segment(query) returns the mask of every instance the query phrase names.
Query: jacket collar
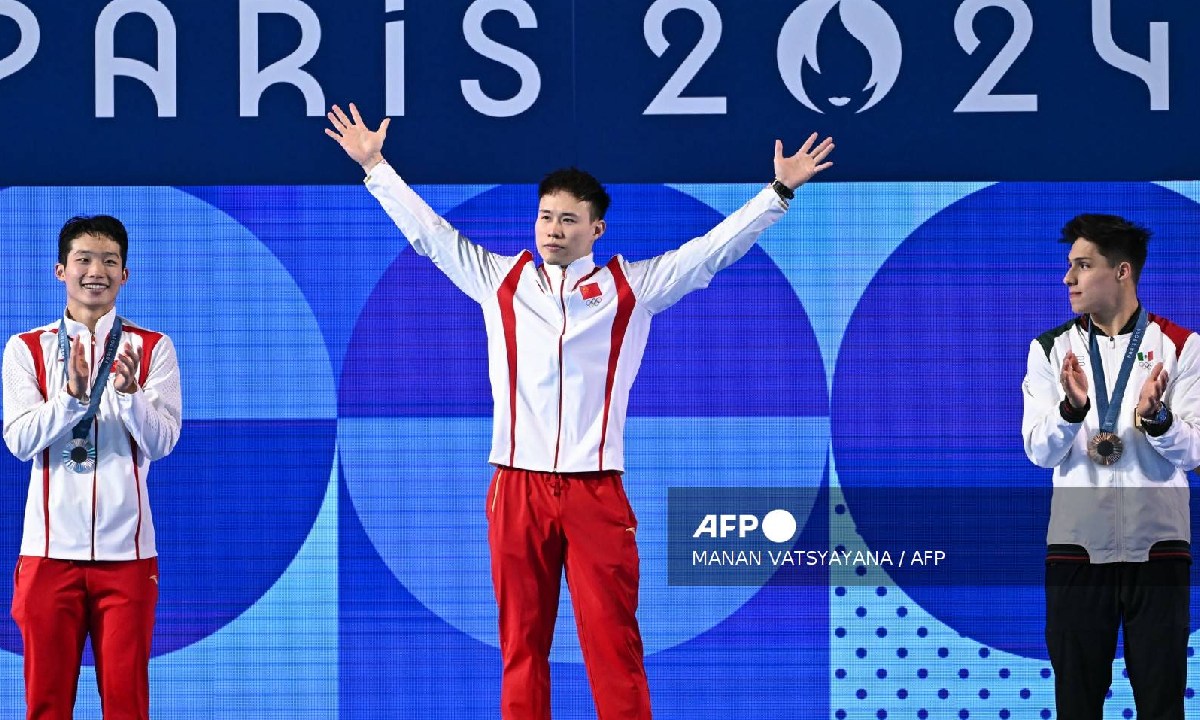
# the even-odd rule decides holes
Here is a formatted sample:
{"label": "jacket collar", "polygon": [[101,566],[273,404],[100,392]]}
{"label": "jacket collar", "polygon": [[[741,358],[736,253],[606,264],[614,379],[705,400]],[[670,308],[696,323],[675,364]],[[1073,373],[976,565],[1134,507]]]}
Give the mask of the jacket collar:
{"label": "jacket collar", "polygon": [[[115,307],[96,321],[96,326],[95,337],[101,339],[106,338],[111,330],[117,316]],[[70,337],[80,336],[91,337],[91,333],[88,329],[86,325],[69,317],[65,309],[63,315],[63,320],[67,332]]]}
{"label": "jacket collar", "polygon": [[589,253],[588,255],[578,258],[569,265],[565,267],[555,265],[543,264],[541,270],[548,280],[552,290],[557,291],[565,274],[565,282],[561,285],[568,291],[572,290],[580,281],[595,271],[596,267],[593,254]]}

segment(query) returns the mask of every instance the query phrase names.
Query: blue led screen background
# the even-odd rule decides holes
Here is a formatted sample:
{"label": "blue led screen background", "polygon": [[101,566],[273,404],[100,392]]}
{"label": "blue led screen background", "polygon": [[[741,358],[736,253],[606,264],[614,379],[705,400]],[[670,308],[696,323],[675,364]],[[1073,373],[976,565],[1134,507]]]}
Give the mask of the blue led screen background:
{"label": "blue led screen background", "polygon": [[[1141,293],[1148,307],[1186,326],[1200,327],[1189,284],[1200,265],[1192,236],[1200,214],[1197,183],[1075,184],[813,183],[748,256],[657,320],[631,401],[626,486],[641,523],[641,618],[656,716],[690,718],[703,709],[739,717],[975,717],[1039,717],[1054,705],[1042,643],[1040,560],[1048,474],[1029,465],[1019,448],[1020,384],[1029,339],[1070,315],[1061,283],[1066,248],[1055,241],[1062,222],[1079,210],[1122,212],[1156,230]],[[52,276],[56,228],[72,213],[112,212],[131,228],[130,282],[121,294],[121,313],[172,336],[180,350],[186,427],[177,451],[152,469],[151,493],[160,539],[162,591],[151,675],[155,718],[492,717],[498,704],[499,666],[483,510],[490,408],[479,310],[411,249],[363,187],[11,188],[0,191],[4,318],[10,333],[48,322],[62,310],[62,289]],[[666,495],[668,486],[803,487],[809,506],[795,548],[946,551],[948,560],[937,568],[811,568],[812,582],[745,587],[675,587],[666,580]],[[759,189],[751,185],[616,185],[608,232],[596,256],[648,257],[701,233]],[[531,247],[533,186],[419,186],[436,210],[497,252]],[[564,596],[553,656],[555,717],[594,716],[568,600]],[[29,468],[5,454],[0,547],[15,559]],[[23,711],[19,637],[9,621],[0,633],[0,709],[12,717]],[[81,683],[79,717],[100,717],[90,666]],[[1133,703],[1118,662],[1112,717]]]}

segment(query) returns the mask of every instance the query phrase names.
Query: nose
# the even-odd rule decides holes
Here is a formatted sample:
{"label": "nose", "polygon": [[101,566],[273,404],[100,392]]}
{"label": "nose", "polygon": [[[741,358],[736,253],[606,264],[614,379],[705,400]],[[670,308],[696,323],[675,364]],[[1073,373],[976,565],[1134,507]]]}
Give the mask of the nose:
{"label": "nose", "polygon": [[1075,284],[1074,268],[1070,268],[1066,273],[1063,278],[1063,283],[1070,286]]}

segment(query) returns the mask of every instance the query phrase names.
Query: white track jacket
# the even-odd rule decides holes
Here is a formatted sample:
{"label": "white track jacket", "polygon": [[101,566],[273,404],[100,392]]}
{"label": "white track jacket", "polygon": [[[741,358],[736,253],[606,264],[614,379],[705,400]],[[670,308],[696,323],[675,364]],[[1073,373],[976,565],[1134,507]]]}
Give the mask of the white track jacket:
{"label": "white track jacket", "polygon": [[565,267],[537,264],[529,250],[512,257],[494,254],[468,240],[438,215],[385,163],[373,168],[365,184],[418,253],[429,258],[459,288],[482,306],[488,343],[489,373],[494,402],[492,443],[489,463],[535,471],[578,472],[624,469],[623,433],[630,390],[639,369],[653,316],[680,300],[685,294],[707,286],[715,274],[744,255],[762,232],[782,216],[787,205],[768,187],[702,237],[691,240],[678,249],[644,261],[630,262],[618,255],[599,267],[590,254]]}
{"label": "white track jacket", "polygon": [[[68,394],[58,343],[59,321],[9,338],[3,357],[3,435],[8,448],[21,460],[33,460],[20,555],[73,560],[132,560],[157,556],[147,483],[150,462],[168,455],[178,441],[182,417],[180,383],[175,348],[167,335],[142,329],[123,319],[121,347],[128,343],[141,351],[139,390],[130,394],[117,393],[111,374],[89,436],[96,449],[96,467],[83,475],[64,466],[62,453],[88,407]],[[83,324],[64,318],[67,333],[90,346],[91,388],[116,314],[115,309],[98,321],[94,338]]]}

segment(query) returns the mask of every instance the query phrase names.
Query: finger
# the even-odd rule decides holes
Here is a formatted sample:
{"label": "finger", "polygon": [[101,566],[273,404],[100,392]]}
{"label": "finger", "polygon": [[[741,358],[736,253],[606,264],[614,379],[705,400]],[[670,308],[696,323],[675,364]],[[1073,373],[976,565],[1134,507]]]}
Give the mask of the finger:
{"label": "finger", "polygon": [[344,132],[346,128],[339,118],[332,112],[327,113],[327,117],[333,126],[340,132]]}
{"label": "finger", "polygon": [[824,161],[825,159],[834,148],[835,146],[829,138],[822,145],[818,147],[816,151],[813,155],[813,160],[818,163]]}
{"label": "finger", "polygon": [[817,132],[813,132],[806,140],[799,150],[799,154],[807,154],[811,149],[818,136]]}
{"label": "finger", "polygon": [[834,163],[830,161],[831,162],[826,162],[822,164],[815,167],[813,173],[815,174],[823,171],[833,166]]}
{"label": "finger", "polygon": [[338,105],[334,104],[332,108],[334,113],[335,113],[343,125],[347,126],[351,126],[352,124],[351,120],[348,118]]}
{"label": "finger", "polygon": [[327,127],[324,131],[327,135],[335,140],[339,145],[343,144],[343,137]]}
{"label": "finger", "polygon": [[783,145],[780,139],[775,139],[774,159],[779,160],[783,158]]}
{"label": "finger", "polygon": [[391,118],[384,118],[379,127],[378,131],[381,135],[385,137],[388,128],[390,124]]}
{"label": "finger", "polygon": [[351,116],[356,124],[365,125],[359,112],[355,104],[352,101],[349,105]]}
{"label": "finger", "polygon": [[125,367],[131,372],[136,369],[137,359],[129,348],[126,348],[126,352],[124,353],[118,358],[124,368]]}

